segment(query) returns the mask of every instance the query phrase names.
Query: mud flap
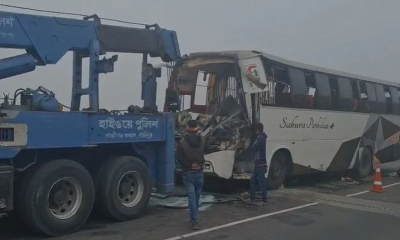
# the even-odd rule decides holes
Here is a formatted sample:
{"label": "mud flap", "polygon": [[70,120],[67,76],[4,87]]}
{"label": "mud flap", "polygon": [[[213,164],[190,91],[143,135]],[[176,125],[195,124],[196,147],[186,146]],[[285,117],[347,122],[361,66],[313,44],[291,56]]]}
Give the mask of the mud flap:
{"label": "mud flap", "polygon": [[13,209],[13,194],[14,174],[13,167],[9,166],[0,166],[0,212],[7,211],[9,211]]}

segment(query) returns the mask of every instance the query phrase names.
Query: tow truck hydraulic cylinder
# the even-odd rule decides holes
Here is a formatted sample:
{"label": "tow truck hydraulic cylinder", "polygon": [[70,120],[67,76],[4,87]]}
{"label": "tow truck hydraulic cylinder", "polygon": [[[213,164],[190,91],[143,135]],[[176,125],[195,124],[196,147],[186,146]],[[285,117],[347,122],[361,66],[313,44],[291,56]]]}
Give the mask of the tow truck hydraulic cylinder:
{"label": "tow truck hydraulic cylinder", "polygon": [[34,57],[30,54],[24,54],[20,55],[7,58],[1,59],[0,62],[0,79],[2,79],[22,74],[29,72],[34,71],[36,67],[36,61]]}

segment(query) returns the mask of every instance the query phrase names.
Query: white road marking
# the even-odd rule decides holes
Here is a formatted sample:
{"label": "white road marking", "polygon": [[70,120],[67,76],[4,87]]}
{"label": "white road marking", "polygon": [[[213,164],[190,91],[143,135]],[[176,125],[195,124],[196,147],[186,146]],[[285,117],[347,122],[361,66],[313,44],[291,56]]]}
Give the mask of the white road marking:
{"label": "white road marking", "polygon": [[[351,194],[346,195],[346,197],[351,197],[361,195],[369,192],[371,191],[367,190],[365,191],[359,192]],[[395,183],[383,186],[383,188],[387,188],[392,187],[398,185],[400,185],[400,182],[397,182]]]}
{"label": "white road marking", "polygon": [[244,223],[248,222],[267,217],[287,212],[293,211],[299,209],[316,205],[319,203],[310,203],[308,204],[302,205],[295,207],[282,210],[270,213],[257,216],[237,221],[222,225],[202,230],[174,237],[166,239],[164,240],[176,240],[190,237],[217,230]]}
{"label": "white road marking", "polygon": [[[237,225],[256,220],[276,215],[296,210],[313,206],[320,204],[316,202],[312,203],[306,204],[282,210],[261,215],[233,222],[226,224],[213,227],[194,232],[177,236],[165,239],[163,240],[177,240],[199,235],[210,232],[229,227]],[[346,197],[350,197],[364,194],[370,192],[369,190],[365,191],[364,191],[346,195]],[[387,188],[392,187],[398,185],[400,185],[400,181],[396,183],[391,184],[384,186],[383,187],[383,188]]]}

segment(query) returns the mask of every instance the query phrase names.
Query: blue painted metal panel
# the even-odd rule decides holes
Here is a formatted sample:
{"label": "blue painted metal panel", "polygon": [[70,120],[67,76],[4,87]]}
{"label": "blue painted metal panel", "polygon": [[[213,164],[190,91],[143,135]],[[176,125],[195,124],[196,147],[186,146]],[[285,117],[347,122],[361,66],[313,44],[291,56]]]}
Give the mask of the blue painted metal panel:
{"label": "blue painted metal panel", "polygon": [[20,148],[12,147],[0,147],[0,161],[8,161],[13,158],[20,152]]}
{"label": "blue painted metal panel", "polygon": [[24,55],[20,55],[7,58],[3,59],[0,60],[0,79],[2,79],[21,74],[33,71],[36,67],[36,62],[34,58],[31,54],[22,54]]}
{"label": "blue painted metal panel", "polygon": [[157,187],[162,181],[159,176],[159,167],[162,163],[163,162],[159,162],[158,155],[157,153],[164,150],[164,147],[162,143],[158,142],[153,142],[149,143],[137,145],[133,144],[132,143],[134,151],[144,158],[152,179],[154,187]]}
{"label": "blue painted metal panel", "polygon": [[98,24],[94,21],[86,21],[75,19],[41,16],[8,12],[0,12],[0,20],[1,32],[0,45],[4,48],[26,49],[38,59],[41,63],[54,64],[58,62],[68,51],[75,50],[88,52],[88,47],[91,40],[98,39]]}
{"label": "blue painted metal panel", "polygon": [[108,52],[137,53],[143,53],[148,54],[153,57],[160,57],[164,62],[177,61],[181,56],[177,35],[175,31],[173,31],[161,28],[157,25],[153,25],[154,29],[143,29],[120,26],[116,26],[101,24],[99,27],[99,40],[101,44],[101,49]]}
{"label": "blue painted metal panel", "polygon": [[[28,139],[26,148],[37,149],[81,147],[100,144],[121,143],[141,143],[142,148],[134,149],[145,158],[155,185],[161,193],[174,193],[175,147],[175,122],[173,114],[147,114],[117,115],[107,115],[91,114],[80,112],[44,112],[24,111],[16,114],[14,118],[8,119],[1,119],[1,122],[28,124]],[[8,147],[0,147],[0,159],[9,159],[15,157],[22,148]]]}
{"label": "blue painted metal panel", "polygon": [[158,29],[158,33],[160,34],[163,41],[165,54],[162,59],[166,62],[175,61],[177,61],[181,56],[178,40],[176,32],[174,31],[163,29]]}
{"label": "blue painted metal panel", "polygon": [[87,134],[88,130],[88,119],[87,114],[76,112],[43,112],[23,111],[18,114],[14,120],[9,122],[18,123],[23,123],[28,125],[28,141],[27,148],[41,148],[74,147],[80,147],[88,145],[88,138]]}
{"label": "blue painted metal panel", "polygon": [[28,125],[28,148],[43,148],[66,147],[80,147],[90,145],[115,143],[156,142],[165,141],[165,129],[168,122],[168,115],[160,114],[155,115],[149,114],[115,115],[107,115],[91,114],[80,112],[36,112],[22,111],[14,119],[6,121],[2,119],[2,122],[24,123]]}
{"label": "blue painted metal panel", "polygon": [[89,143],[93,144],[102,143],[112,143],[135,142],[149,142],[162,141],[165,139],[164,126],[167,120],[166,116],[162,114],[153,115],[149,114],[128,114],[123,116],[115,115],[97,115],[89,116],[90,131],[89,134]]}
{"label": "blue painted metal panel", "polygon": [[158,157],[157,156],[158,161],[157,170],[158,174],[158,178],[157,187],[160,192],[167,193],[173,193],[175,190],[175,180],[174,176],[175,170],[175,118],[172,112],[167,115],[166,131],[165,132],[166,138],[164,142],[160,143],[163,146],[162,151],[157,151]]}
{"label": "blue painted metal panel", "polygon": [[174,193],[175,189],[175,180],[174,176],[175,168],[175,119],[173,114],[166,114],[165,129],[165,140],[161,142],[151,143],[144,145],[144,148],[135,149],[138,153],[145,157],[147,165],[155,185],[158,191],[164,193],[169,194]]}

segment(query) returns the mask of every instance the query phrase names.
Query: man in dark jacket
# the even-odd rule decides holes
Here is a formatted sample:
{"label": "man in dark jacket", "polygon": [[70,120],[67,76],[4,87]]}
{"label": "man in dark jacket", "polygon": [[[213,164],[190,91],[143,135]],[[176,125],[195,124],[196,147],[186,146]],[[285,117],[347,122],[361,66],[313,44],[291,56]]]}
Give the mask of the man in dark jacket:
{"label": "man in dark jacket", "polygon": [[187,126],[187,133],[180,141],[177,147],[177,159],[180,163],[182,167],[183,178],[183,182],[185,186],[187,192],[189,209],[190,211],[190,223],[193,230],[198,230],[198,211],[200,204],[200,198],[202,191],[204,181],[204,177],[203,170],[205,161],[204,157],[204,153],[205,141],[204,137],[199,134],[198,129],[198,124],[196,120],[189,120]]}
{"label": "man in dark jacket", "polygon": [[263,125],[262,123],[255,123],[255,130],[257,137],[251,148],[253,152],[254,156],[254,169],[250,181],[251,188],[250,195],[250,200],[255,202],[256,187],[258,182],[262,195],[262,201],[267,204],[267,183],[265,175],[266,175],[268,166],[267,165],[266,156],[266,152],[267,136],[264,132]]}

